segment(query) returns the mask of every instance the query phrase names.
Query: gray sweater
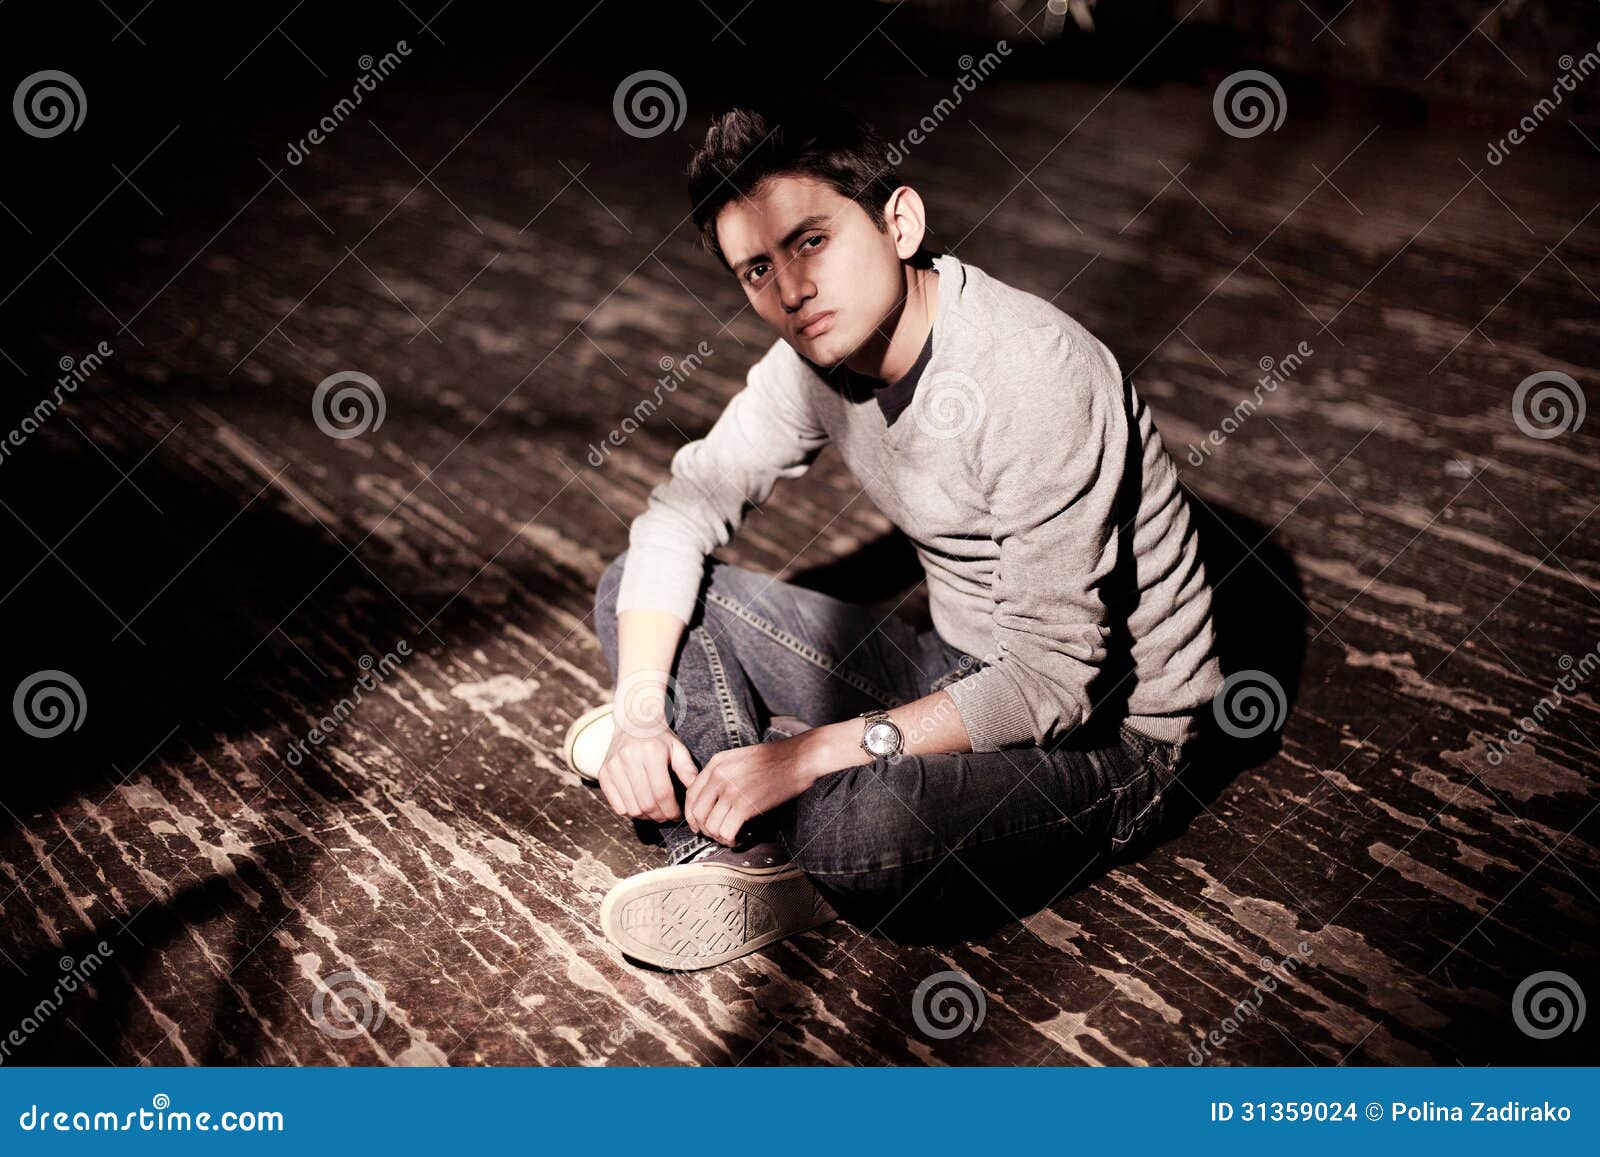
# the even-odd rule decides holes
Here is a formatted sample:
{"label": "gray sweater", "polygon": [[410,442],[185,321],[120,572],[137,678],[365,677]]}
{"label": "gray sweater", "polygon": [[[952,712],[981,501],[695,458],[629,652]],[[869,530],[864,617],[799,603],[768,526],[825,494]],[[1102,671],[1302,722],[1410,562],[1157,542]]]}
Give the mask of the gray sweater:
{"label": "gray sweater", "polygon": [[1174,742],[1194,735],[1197,713],[1222,686],[1214,649],[1211,598],[1185,496],[1149,413],[1104,345],[1066,313],[947,254],[936,258],[938,297],[934,349],[908,411],[890,426],[872,397],[853,399],[833,388],[781,338],[756,364],[707,435],[676,452],[671,473],[633,523],[617,609],[659,608],[690,622],[708,553],[732,539],[748,505],[765,502],[778,479],[802,476],[823,446],[834,444],[872,502],[913,541],[926,574],[932,623],[943,639],[987,663],[948,687],[976,752],[1025,743],[1053,746],[1096,711],[1114,714],[1148,735]]}

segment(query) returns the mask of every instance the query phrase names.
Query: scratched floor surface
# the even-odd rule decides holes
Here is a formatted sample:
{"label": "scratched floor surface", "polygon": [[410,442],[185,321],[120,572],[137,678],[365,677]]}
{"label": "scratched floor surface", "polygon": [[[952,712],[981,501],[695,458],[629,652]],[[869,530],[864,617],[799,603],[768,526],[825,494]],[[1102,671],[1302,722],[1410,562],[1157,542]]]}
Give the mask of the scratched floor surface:
{"label": "scratched floor surface", "polygon": [[[694,249],[678,174],[704,108],[677,134],[634,142],[613,121],[608,94],[538,77],[485,119],[496,92],[394,87],[299,167],[258,165],[248,146],[203,174],[180,161],[212,147],[190,128],[127,143],[121,170],[157,149],[115,203],[125,228],[92,222],[31,274],[8,310],[33,318],[29,339],[7,345],[33,389],[105,339],[113,352],[4,465],[9,686],[48,669],[80,684],[74,729],[49,739],[18,734],[6,775],[0,868],[5,1030],[32,1021],[10,1063],[1028,1064],[1227,1064],[1531,1063],[1588,1059],[1579,1034],[1539,1040],[1518,1030],[1511,997],[1526,976],[1557,970],[1596,990],[1600,702],[1591,676],[1515,744],[1506,737],[1596,645],[1600,618],[1600,467],[1594,422],[1545,439],[1518,427],[1512,392],[1534,372],[1568,373],[1593,395],[1600,280],[1600,157],[1558,123],[1498,169],[1481,165],[1484,132],[1422,127],[1363,105],[1302,110],[1281,132],[1246,141],[1220,134],[1204,86],[1117,90],[1022,77],[982,88],[904,166],[930,204],[936,244],[1069,310],[1106,339],[1150,402],[1202,515],[1232,669],[1261,669],[1285,688],[1286,718],[1265,744],[1192,770],[1174,829],[1138,861],[1109,867],[982,937],[924,945],[838,922],[716,970],[674,976],[625,963],[594,926],[606,889],[658,861],[558,759],[565,725],[607,690],[590,614],[593,586],[678,445],[706,430],[768,340],[734,284]],[[838,589],[918,615],[877,564],[889,526],[831,454],[752,517],[727,558]],[[313,418],[312,390],[340,370],[371,375],[385,410],[359,437],[330,438]],[[914,990],[939,971],[963,972],[982,998],[982,1025],[949,1037],[919,1027]],[[714,351],[659,411],[595,464],[590,451],[701,341]],[[879,111],[886,132],[915,122],[943,90],[928,81]],[[87,967],[90,981],[40,1017],[38,1003]],[[1278,386],[1258,391],[1266,358],[1281,366],[1304,346]]]}

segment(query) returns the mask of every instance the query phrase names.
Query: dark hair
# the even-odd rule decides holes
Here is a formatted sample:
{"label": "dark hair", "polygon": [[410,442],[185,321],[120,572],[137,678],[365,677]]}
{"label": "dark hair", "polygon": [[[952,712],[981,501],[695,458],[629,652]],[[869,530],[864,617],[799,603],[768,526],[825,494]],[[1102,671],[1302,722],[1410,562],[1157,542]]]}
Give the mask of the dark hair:
{"label": "dark hair", "polygon": [[687,168],[693,220],[707,252],[729,265],[716,236],[716,217],[733,199],[750,195],[764,180],[781,175],[806,175],[824,182],[862,207],[881,232],[886,228],[884,206],[889,194],[903,183],[888,159],[888,149],[872,126],[844,108],[820,103],[735,108],[715,118]]}

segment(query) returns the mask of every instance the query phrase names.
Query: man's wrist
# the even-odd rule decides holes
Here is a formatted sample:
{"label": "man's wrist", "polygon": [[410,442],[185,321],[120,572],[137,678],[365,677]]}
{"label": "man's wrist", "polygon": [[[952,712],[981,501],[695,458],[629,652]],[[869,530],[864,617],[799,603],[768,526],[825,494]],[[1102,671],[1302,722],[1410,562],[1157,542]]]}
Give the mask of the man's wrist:
{"label": "man's wrist", "polygon": [[871,762],[860,745],[862,727],[860,719],[850,719],[820,726],[806,731],[799,737],[803,742],[801,765],[812,779],[849,767]]}

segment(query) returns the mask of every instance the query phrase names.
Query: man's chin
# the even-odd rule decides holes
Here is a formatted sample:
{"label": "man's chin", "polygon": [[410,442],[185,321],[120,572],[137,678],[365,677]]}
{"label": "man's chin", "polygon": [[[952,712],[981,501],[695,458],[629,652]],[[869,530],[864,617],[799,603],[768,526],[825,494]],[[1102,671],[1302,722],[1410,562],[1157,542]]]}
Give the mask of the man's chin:
{"label": "man's chin", "polygon": [[814,340],[792,339],[792,343],[797,351],[807,360],[824,369],[831,369],[837,366],[849,355],[851,347],[847,342],[836,339],[835,333],[831,331]]}

